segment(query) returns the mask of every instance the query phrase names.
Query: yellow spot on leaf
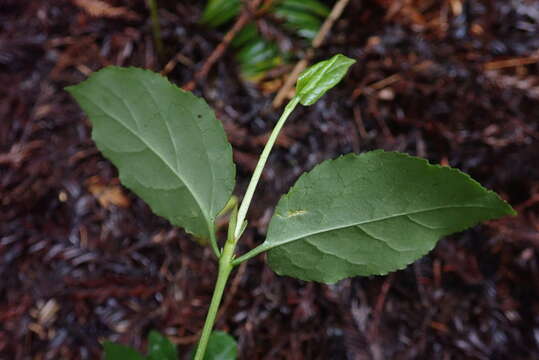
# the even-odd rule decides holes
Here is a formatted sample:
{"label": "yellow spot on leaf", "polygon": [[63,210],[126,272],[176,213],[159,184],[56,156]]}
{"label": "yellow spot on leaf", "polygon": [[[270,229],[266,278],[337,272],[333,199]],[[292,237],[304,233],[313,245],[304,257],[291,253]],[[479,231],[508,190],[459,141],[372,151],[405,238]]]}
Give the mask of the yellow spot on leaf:
{"label": "yellow spot on leaf", "polygon": [[290,211],[290,209],[287,213],[287,218],[303,215],[307,213],[307,211],[305,210],[300,210]]}

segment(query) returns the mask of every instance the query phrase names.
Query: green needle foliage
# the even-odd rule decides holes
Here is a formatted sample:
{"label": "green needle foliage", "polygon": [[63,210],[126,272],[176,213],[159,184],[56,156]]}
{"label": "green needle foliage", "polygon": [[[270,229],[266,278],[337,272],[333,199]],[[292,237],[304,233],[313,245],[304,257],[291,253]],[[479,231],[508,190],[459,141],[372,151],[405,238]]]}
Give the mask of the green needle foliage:
{"label": "green needle foliage", "polygon": [[[232,194],[235,170],[231,149],[222,126],[204,100],[177,88],[160,75],[142,69],[109,67],[97,72],[84,82],[68,89],[88,115],[93,125],[92,137],[101,151],[118,169],[121,181],[148,203],[154,212],[197,236],[209,238],[215,254],[219,259],[219,275],[194,360],[236,359],[237,347],[233,339],[224,333],[212,331],[219,305],[229,276],[235,266],[261,253],[268,252],[268,263],[276,273],[308,281],[332,283],[348,277],[378,275],[404,268],[430,251],[441,237],[463,230],[480,222],[516,214],[511,206],[465,174],[456,169],[429,164],[426,160],[395,152],[373,151],[359,155],[351,154],[323,162],[301,177],[277,205],[264,242],[240,257],[236,253],[236,247],[246,226],[246,216],[266,161],[279,133],[287,119],[299,103],[308,107],[340,82],[355,61],[340,54],[312,66],[301,74],[297,84],[296,95],[288,104],[268,140],[240,205]],[[151,332],[148,359],[170,360],[177,357],[175,348],[159,334]],[[146,359],[131,349],[106,342],[105,349],[108,359]],[[230,213],[228,234],[223,246],[219,246],[215,234],[215,217]]]}
{"label": "green needle foliage", "polygon": [[[240,65],[242,75],[247,79],[255,80],[276,66],[288,62],[293,59],[292,55],[280,49],[275,41],[265,38],[254,23],[250,23],[241,30],[233,40],[232,45],[235,49],[236,59]],[[323,3],[316,0],[274,0],[268,9],[266,18],[274,23],[277,28],[286,33],[307,40],[313,40],[320,28],[325,18],[329,15],[330,11]],[[200,22],[212,27],[217,27],[227,23],[238,15],[241,9],[241,0],[208,0]]]}

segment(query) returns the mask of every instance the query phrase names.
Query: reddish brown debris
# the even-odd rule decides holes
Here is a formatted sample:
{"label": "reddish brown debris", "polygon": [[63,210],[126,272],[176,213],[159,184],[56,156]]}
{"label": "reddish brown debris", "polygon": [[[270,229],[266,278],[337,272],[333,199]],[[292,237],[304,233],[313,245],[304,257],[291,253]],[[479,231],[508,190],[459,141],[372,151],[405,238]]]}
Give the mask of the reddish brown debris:
{"label": "reddish brown debris", "polygon": [[[357,278],[326,286],[277,277],[259,257],[233,275],[231,295],[225,298],[225,309],[216,326],[230,332],[239,340],[241,359],[516,359],[539,359],[539,67],[537,63],[539,8],[537,1],[493,1],[369,0],[351,1],[315,57],[322,60],[339,51],[359,60],[343,83],[314,106],[298,110],[289,122],[264,174],[242,250],[261,242],[274,204],[301,173],[321,161],[350,151],[365,151],[377,148],[403,151],[461,169],[500,194],[519,210],[519,216],[492,222],[443,240],[428,257],[389,277]],[[190,82],[229,29],[210,30],[197,23],[204,2],[159,1],[165,57],[158,61],[154,50],[148,11],[144,0],[40,1],[1,0],[0,9],[0,279],[0,359],[99,359],[104,338],[144,349],[148,330],[157,329],[178,343],[183,360],[196,340],[210,299],[216,268],[210,251],[153,214],[140,199],[119,186],[115,169],[101,157],[91,140],[89,123],[62,87],[82,81],[90,72],[110,64],[139,66],[165,72],[176,85]],[[238,194],[244,188],[266,137],[278,117],[270,102],[291,67],[276,68],[258,84],[242,83],[230,49],[213,65],[205,83],[200,83],[197,92],[211,102],[234,144],[239,176]],[[274,34],[279,44],[303,48],[284,33]],[[95,12],[96,3],[106,12]],[[266,26],[263,15],[258,25]]]}

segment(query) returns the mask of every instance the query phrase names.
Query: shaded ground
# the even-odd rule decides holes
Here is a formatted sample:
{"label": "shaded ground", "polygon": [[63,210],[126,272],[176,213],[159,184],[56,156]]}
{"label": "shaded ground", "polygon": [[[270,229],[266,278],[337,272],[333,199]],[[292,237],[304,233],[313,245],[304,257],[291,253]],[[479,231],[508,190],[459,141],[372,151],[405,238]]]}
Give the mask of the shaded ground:
{"label": "shaded ground", "polygon": [[[345,81],[313,107],[300,109],[291,119],[265,173],[245,241],[245,250],[262,239],[273,206],[302,171],[341,153],[379,148],[403,151],[460,168],[511,202],[520,211],[519,217],[493,222],[443,240],[428,257],[392,276],[346,280],[330,287],[275,276],[260,257],[237,271],[224,304],[227,313],[218,320],[218,328],[228,330],[239,340],[242,359],[531,359],[539,358],[539,216],[539,1],[381,1],[352,1],[317,56],[322,59],[338,51],[359,60]],[[97,13],[90,1],[66,0],[32,1],[3,0],[0,4],[0,359],[99,359],[101,340],[112,339],[143,349],[145,336],[151,328],[170,335],[185,355],[196,340],[209,301],[216,269],[211,252],[152,214],[142,202],[119,185],[114,168],[101,157],[93,145],[87,120],[62,88],[84,79],[90,72],[108,64],[144,66],[159,71],[173,57],[168,76],[179,85],[187,82],[216,46],[224,33],[196,25],[202,6],[196,2],[160,1],[164,40],[168,52],[160,62],[154,53],[147,11],[142,0],[108,0],[104,3],[125,9],[119,12]],[[209,80],[195,90],[213,105],[236,149],[240,191],[249,176],[267,133],[278,116],[270,104],[278,77],[256,85],[244,83],[239,78],[233,58],[228,52],[211,71]]]}

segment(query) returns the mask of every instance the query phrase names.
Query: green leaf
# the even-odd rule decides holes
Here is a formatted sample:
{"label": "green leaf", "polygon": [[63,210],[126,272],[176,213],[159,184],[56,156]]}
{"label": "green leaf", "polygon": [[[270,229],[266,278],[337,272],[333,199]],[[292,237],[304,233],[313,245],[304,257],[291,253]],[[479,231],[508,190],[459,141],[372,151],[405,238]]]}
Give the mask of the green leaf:
{"label": "green leaf", "polygon": [[145,357],[132,348],[122,345],[106,341],[103,345],[105,352],[105,360],[145,360]]}
{"label": "green leaf", "polygon": [[249,43],[254,40],[258,40],[262,38],[255,24],[253,23],[249,23],[235,36],[231,42],[231,46],[238,48],[243,46]]}
{"label": "green leaf", "polygon": [[[236,360],[238,351],[236,342],[234,338],[225,332],[219,331],[213,331],[210,337],[204,358],[204,360]],[[192,360],[195,354],[196,348],[192,353]]]}
{"label": "green leaf", "polygon": [[270,250],[268,256],[269,265],[276,273],[301,279],[329,283],[359,275],[380,275],[403,268],[430,251],[441,237],[465,229],[482,221],[515,214],[514,210],[493,192],[487,190],[467,175],[454,168],[430,165],[426,160],[394,152],[374,151],[360,155],[351,154],[332,160],[326,161],[301,176],[289,193],[281,198],[270,223],[266,241],[261,245],[266,250]]}
{"label": "green leaf", "polygon": [[246,33],[240,33],[241,38],[239,38],[241,49],[236,52],[236,58],[241,65],[241,69],[243,77],[252,78],[261,75],[266,71],[283,62],[282,56],[276,44],[263,39],[258,33],[256,27],[249,27],[244,29]]}
{"label": "green leaf", "polygon": [[299,12],[309,12],[317,15],[323,18],[327,17],[330,13],[330,9],[324,4],[316,0],[284,0],[278,4],[280,8],[286,8],[295,10]]}
{"label": "green leaf", "polygon": [[312,14],[303,12],[299,12],[295,10],[284,7],[280,7],[274,11],[274,15],[278,18],[284,19],[291,24],[298,27],[305,26],[310,29],[312,28],[316,29],[320,27],[321,21],[317,16]]}
{"label": "green leaf", "polygon": [[148,351],[148,360],[178,360],[178,355],[176,347],[170,340],[159,333],[155,331],[150,331],[148,338],[149,342]]}
{"label": "green leaf", "polygon": [[236,342],[234,338],[228,334],[224,332],[220,331],[215,331],[211,334],[205,356],[205,360],[236,360],[238,351]]}
{"label": "green leaf", "polygon": [[321,25],[321,20],[315,15],[299,11],[295,9],[291,9],[284,7],[279,7],[274,13],[276,17],[285,20],[284,26],[289,29],[295,31],[299,35],[306,38],[311,39],[315,37]]}
{"label": "green leaf", "polygon": [[212,27],[216,27],[225,23],[237,16],[240,10],[240,0],[209,0],[205,8],[200,22],[206,24]]}
{"label": "green leaf", "polygon": [[[248,23],[232,41],[231,45],[236,48],[236,59],[239,63],[242,77],[252,81],[259,79],[269,70],[288,61],[289,54],[281,50],[275,41],[266,38],[259,32],[255,23]],[[292,32],[301,37],[311,40],[316,36],[324,19],[331,11],[322,2],[315,0],[274,0],[267,10],[273,16],[282,20],[282,28]],[[201,22],[214,27],[222,24],[228,21],[239,13],[241,6],[240,0],[209,0],[205,8]]]}
{"label": "green leaf", "polygon": [[276,45],[268,42],[264,40],[258,39],[260,40],[255,40],[246,45],[242,50],[237,53],[236,57],[241,61],[243,65],[255,64],[259,62],[265,61],[278,55],[279,53]]}
{"label": "green leaf", "polygon": [[310,67],[300,74],[296,88],[296,95],[300,100],[300,104],[307,106],[312,105],[330,89],[337,85],[345,75],[351,65],[356,61],[340,54],[338,54],[327,60],[322,61]]}
{"label": "green leaf", "polygon": [[134,68],[108,67],[93,74],[81,84],[67,88],[87,114],[93,126],[92,137],[100,151],[118,168],[121,181],[145,201],[155,213],[168,219],[172,224],[184,227],[188,232],[207,239],[214,230],[214,219],[229,199],[234,186],[235,167],[232,161],[232,151],[221,124],[204,100],[176,87],[160,75],[150,71]]}

